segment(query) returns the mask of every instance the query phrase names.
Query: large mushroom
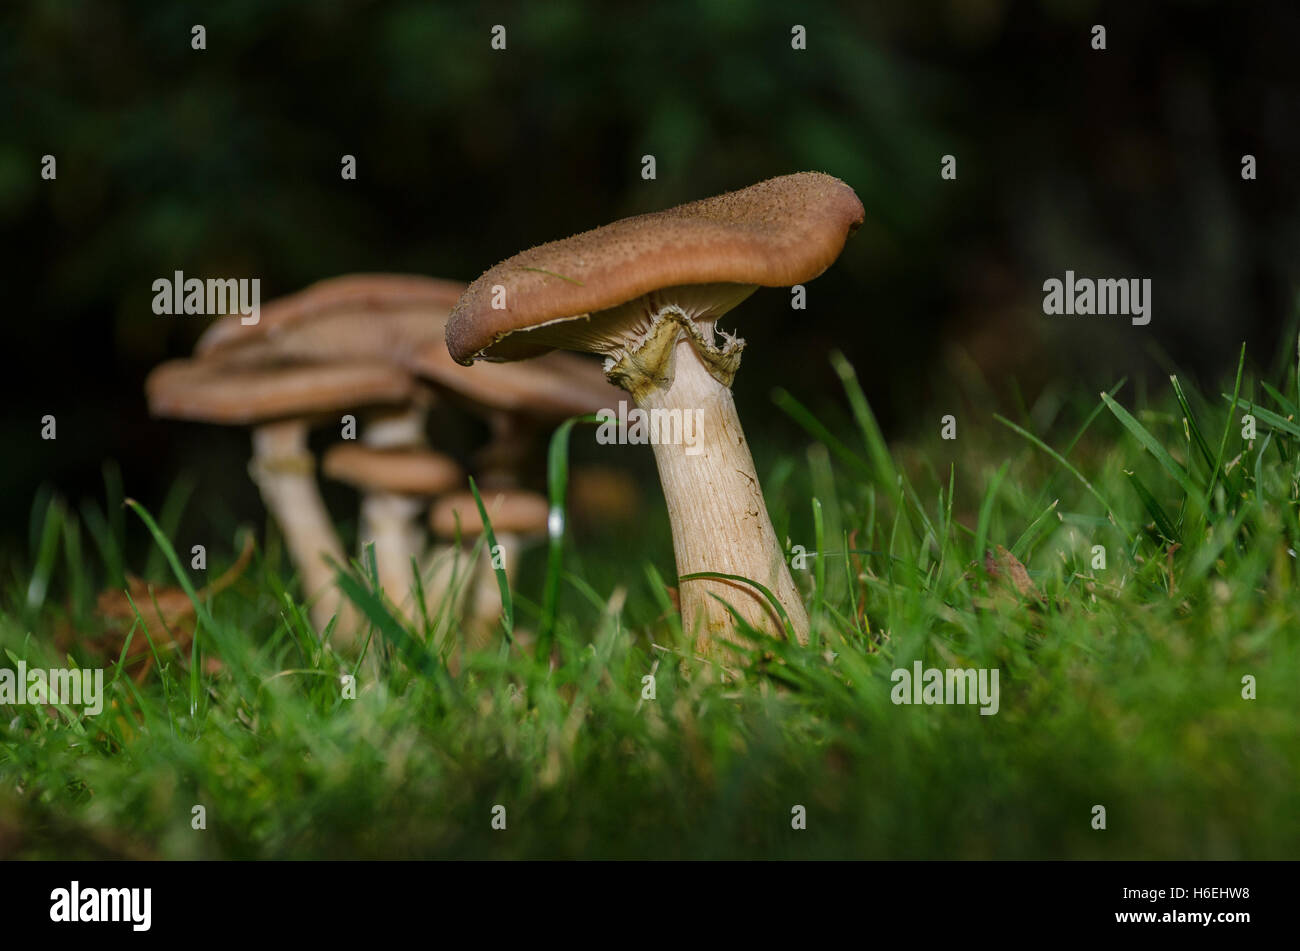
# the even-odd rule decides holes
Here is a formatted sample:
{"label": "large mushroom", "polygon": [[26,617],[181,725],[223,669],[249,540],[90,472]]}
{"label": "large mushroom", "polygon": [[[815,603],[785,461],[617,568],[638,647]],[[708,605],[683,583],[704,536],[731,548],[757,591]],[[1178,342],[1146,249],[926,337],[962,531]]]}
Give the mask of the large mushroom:
{"label": "large mushroom", "polygon": [[335,585],[329,558],[342,565],[347,562],[315,480],[315,460],[307,443],[310,426],[330,415],[366,406],[405,404],[411,399],[415,383],[410,376],[385,363],[357,363],[233,369],[212,361],[177,360],[162,364],[150,373],[145,385],[150,411],[154,416],[252,427],[253,457],[248,469],[269,511],[280,528],[299,575],[313,625],[320,631],[338,614],[336,630],[344,643],[356,633],[353,614]]}
{"label": "large mushroom", "polygon": [[[520,360],[557,348],[603,354],[607,378],[629,392],[637,405],[670,426],[697,420],[699,442],[691,446],[661,438],[653,444],[671,524],[679,577],[705,572],[739,576],[767,587],[781,604],[800,642],[807,640],[808,617],[770,520],[730,390],[744,342],[716,327],[718,320],[760,286],[791,286],[816,278],[838,257],[847,238],[864,219],[864,209],[850,186],[824,173],[802,173],[775,178],[738,191],[623,220],[517,254],[476,278],[456,305],[447,324],[447,350],[457,362]],[[783,625],[764,595],[748,583],[697,578],[679,583],[683,624],[706,654],[716,639],[745,644],[725,601],[753,628],[783,635]]]}

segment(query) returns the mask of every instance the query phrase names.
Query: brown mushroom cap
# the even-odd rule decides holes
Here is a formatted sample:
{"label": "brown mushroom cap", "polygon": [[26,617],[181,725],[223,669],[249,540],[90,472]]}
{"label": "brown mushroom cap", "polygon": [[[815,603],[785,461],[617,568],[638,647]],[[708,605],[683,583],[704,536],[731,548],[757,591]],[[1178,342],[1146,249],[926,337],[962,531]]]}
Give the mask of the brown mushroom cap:
{"label": "brown mushroom cap", "polygon": [[410,376],[386,363],[357,363],[235,369],[210,361],[176,360],[159,365],[148,376],[145,387],[151,414],[158,417],[177,418],[236,425],[251,425],[274,420],[308,416],[373,405],[401,404],[411,399],[415,385]]}
{"label": "brown mushroom cap", "polygon": [[458,487],[463,483],[464,474],[459,465],[449,457],[427,449],[383,449],[352,443],[341,443],[330,448],[324,456],[323,469],[326,476],[364,490],[422,496],[434,496]]}
{"label": "brown mushroom cap", "polygon": [[[514,489],[505,489],[482,492],[483,502],[495,533],[528,535],[544,533],[547,527],[549,508],[546,498],[536,492]],[[458,519],[461,537],[475,537],[482,531],[482,521],[472,492],[460,492],[441,498],[430,510],[429,523],[437,537],[447,539],[455,538]]]}
{"label": "brown mushroom cap", "polygon": [[452,360],[445,346],[445,325],[450,309],[466,286],[461,283],[406,275],[351,275],[322,282],[266,306],[257,325],[242,326],[236,316],[216,323],[200,338],[195,355],[233,367],[261,367],[278,364],[388,360],[479,407],[547,419],[559,419],[616,405],[622,393],[607,382],[597,363],[571,354],[553,354],[513,369],[487,366],[465,367]]}
{"label": "brown mushroom cap", "polygon": [[260,366],[276,363],[385,361],[404,366],[413,352],[434,343],[445,347],[445,323],[449,308],[443,306],[395,310],[373,313],[341,310],[283,325],[259,336],[244,338],[238,345],[231,345],[200,355],[204,359],[216,359],[229,366]]}
{"label": "brown mushroom cap", "polygon": [[543,419],[561,419],[617,406],[618,399],[626,399],[626,394],[608,382],[598,362],[574,354],[554,352],[507,367],[489,363],[480,363],[467,367],[452,360],[444,340],[440,339],[410,356],[405,365],[409,370],[483,407]]}
{"label": "brown mushroom cap", "polygon": [[[850,186],[827,174],[808,172],[774,178],[737,191],[616,222],[569,238],[540,245],[503,261],[472,282],[453,310],[447,325],[447,345],[452,358],[467,364],[477,357],[508,360],[533,355],[554,345],[555,336],[530,338],[529,331],[544,325],[577,320],[662,289],[694,285],[788,286],[816,278],[838,257],[848,236],[864,220],[864,209]],[[505,308],[492,308],[495,285],[505,287]],[[734,288],[732,306],[747,293]]]}
{"label": "brown mushroom cap", "polygon": [[[234,348],[267,341],[283,334],[288,334],[303,323],[334,316],[371,318],[395,312],[436,315],[439,329],[448,311],[465,288],[463,283],[415,275],[389,274],[353,274],[323,280],[293,294],[274,300],[261,309],[259,322],[249,325],[242,324],[239,314],[215,322],[200,338],[195,349],[195,356],[212,357]],[[364,359],[365,352],[355,355]]]}

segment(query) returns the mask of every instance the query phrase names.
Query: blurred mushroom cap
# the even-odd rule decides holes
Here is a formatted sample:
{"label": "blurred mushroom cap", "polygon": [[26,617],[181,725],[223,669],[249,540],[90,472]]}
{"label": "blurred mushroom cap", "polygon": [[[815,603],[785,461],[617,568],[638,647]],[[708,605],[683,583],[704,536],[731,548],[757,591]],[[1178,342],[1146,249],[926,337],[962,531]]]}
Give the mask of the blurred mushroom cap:
{"label": "blurred mushroom cap", "polygon": [[[200,338],[195,349],[195,356],[210,358],[252,345],[274,348],[279,337],[295,338],[300,347],[313,340],[326,348],[335,335],[360,322],[377,322],[386,315],[424,315],[429,334],[439,333],[451,307],[465,288],[463,283],[417,275],[375,273],[343,275],[317,282],[300,291],[272,301],[262,308],[257,324],[243,325],[239,315],[232,315],[214,323]],[[316,323],[323,324],[323,333],[313,333],[305,328]]]}
{"label": "blurred mushroom cap", "polygon": [[298,418],[373,405],[401,404],[411,399],[415,384],[411,377],[393,366],[382,363],[353,363],[235,368],[208,361],[178,360],[161,364],[149,374],[145,386],[150,411],[155,417],[176,418],[236,425],[253,425],[278,419]]}
{"label": "blurred mushroom cap", "polygon": [[627,399],[626,393],[609,382],[597,361],[571,353],[551,353],[507,366],[485,362],[466,367],[452,360],[444,340],[440,339],[412,355],[407,365],[411,371],[485,409],[503,411],[545,420],[560,420],[571,416],[595,413],[602,409],[616,407],[619,399]]}
{"label": "blurred mushroom cap", "polygon": [[418,448],[384,449],[353,443],[341,443],[330,448],[324,456],[323,471],[326,476],[363,490],[421,496],[434,496],[456,488],[463,483],[464,474],[460,466],[449,457],[431,450]]}
{"label": "blurred mushroom cap", "polygon": [[[482,499],[495,534],[535,535],[546,532],[549,513],[548,501],[539,493],[518,489],[504,489],[482,492]],[[482,521],[472,492],[458,492],[438,500],[430,510],[429,525],[439,538],[451,539],[456,536],[458,520],[461,537],[475,537],[483,531]]]}

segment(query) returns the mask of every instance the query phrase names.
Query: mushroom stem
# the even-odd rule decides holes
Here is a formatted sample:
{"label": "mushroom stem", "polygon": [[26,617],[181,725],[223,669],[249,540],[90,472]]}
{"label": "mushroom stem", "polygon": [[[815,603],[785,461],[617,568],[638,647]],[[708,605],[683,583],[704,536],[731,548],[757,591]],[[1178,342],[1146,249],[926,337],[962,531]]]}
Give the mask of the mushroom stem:
{"label": "mushroom stem", "polygon": [[419,519],[423,506],[420,499],[403,494],[387,492],[369,492],[364,495],[361,506],[360,531],[363,565],[366,545],[373,544],[379,585],[396,606],[404,610],[408,607],[414,582],[411,558],[419,553],[423,544],[423,531]]}
{"label": "mushroom stem", "polygon": [[264,503],[283,534],[292,561],[300,576],[304,599],[309,602],[309,616],[314,627],[321,632],[337,614],[336,629],[339,642],[346,643],[356,635],[356,613],[334,583],[334,571],[327,558],[345,566],[346,558],[318,489],[314,474],[315,462],[307,444],[308,424],[300,419],[260,425],[252,431],[253,459],[250,465],[250,474],[257,485]]}
{"label": "mushroom stem", "polygon": [[[485,546],[475,574],[473,599],[466,625],[466,643],[469,650],[481,650],[490,644],[495,626],[503,610],[500,588],[493,562],[493,551]],[[516,563],[522,549],[522,539],[513,533],[498,533],[495,538],[499,546],[508,585],[513,587],[517,569]]]}
{"label": "mushroom stem", "polygon": [[420,404],[414,404],[405,410],[393,413],[377,414],[367,419],[362,435],[362,443],[380,449],[427,445],[425,427],[428,414],[427,408]]}
{"label": "mushroom stem", "polygon": [[[671,443],[659,438],[653,446],[671,524],[678,575],[711,572],[742,576],[765,586],[784,607],[799,643],[806,643],[810,624],[803,601],[794,584],[767,511],[758,477],[735,407],[730,387],[716,379],[706,361],[717,371],[715,356],[726,355],[731,372],[739,362],[738,348],[714,351],[709,340],[687,333],[675,340],[668,376],[633,387],[639,408],[682,416],[680,432],[693,435],[690,443]],[[719,595],[753,628],[784,637],[784,626],[764,594],[747,584],[701,579],[678,583],[684,630],[695,637],[697,650],[707,655],[717,638],[747,646],[726,606],[711,595]]]}
{"label": "mushroom stem", "polygon": [[431,546],[421,559],[421,574],[426,594],[426,600],[431,618],[445,609],[452,618],[459,617],[472,581],[472,577],[467,581],[466,575],[473,575],[473,565],[468,562],[468,548],[440,542]]}
{"label": "mushroom stem", "polygon": [[517,488],[520,483],[519,475],[535,443],[539,428],[538,424],[517,413],[499,410],[491,414],[489,422],[492,434],[490,441],[477,455],[477,464],[480,474],[479,481],[482,489]]}
{"label": "mushroom stem", "polygon": [[[368,492],[363,495],[359,524],[359,547],[364,561],[365,546],[373,542],[379,584],[396,606],[409,618],[413,604],[411,593],[414,580],[410,560],[419,556],[424,547],[425,537],[421,516],[423,507],[416,498],[388,492]],[[367,420],[362,436],[363,443],[378,449],[388,449],[427,445],[425,430],[429,408],[425,401],[416,401],[400,412],[378,415]]]}

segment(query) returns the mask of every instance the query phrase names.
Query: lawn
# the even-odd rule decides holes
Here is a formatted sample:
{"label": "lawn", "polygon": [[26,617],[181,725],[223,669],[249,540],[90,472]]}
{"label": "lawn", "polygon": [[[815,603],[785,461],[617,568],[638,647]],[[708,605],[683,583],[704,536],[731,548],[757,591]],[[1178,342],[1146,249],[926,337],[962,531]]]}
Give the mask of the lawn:
{"label": "lawn", "polygon": [[[1142,398],[1125,382],[995,415],[980,392],[954,413],[955,439],[942,439],[941,411],[923,417],[887,446],[848,363],[831,355],[845,393],[839,408],[807,408],[795,394],[774,390],[771,401],[806,437],[780,447],[761,431],[750,433],[777,534],[788,539],[814,628],[809,647],[765,639],[745,661],[719,666],[694,657],[672,610],[673,568],[660,498],[647,498],[643,528],[590,537],[570,529],[531,552],[503,619],[498,646],[449,666],[457,626],[441,603],[427,602],[423,624],[399,624],[354,564],[341,583],[373,624],[363,656],[345,656],[311,630],[275,530],[258,529],[248,565],[219,593],[200,592],[234,562],[247,536],[231,531],[204,571],[191,570],[189,548],[169,542],[186,502],[183,491],[151,510],[127,501],[110,472],[103,499],[71,502],[43,487],[33,505],[29,552],[8,554],[0,595],[0,643],[11,665],[105,667],[104,712],[4,703],[0,740],[0,854],[24,858],[1293,858],[1300,854],[1300,594],[1295,583],[1300,489],[1300,393],[1289,343],[1280,360],[1234,360],[1221,385],[1197,392],[1174,376]],[[95,611],[96,594],[135,568],[160,590],[177,585],[196,598],[197,636],[177,649],[147,639],[138,617],[113,630]],[[997,669],[1001,694],[994,714],[974,704],[896,704],[895,669]],[[562,428],[549,453],[553,495],[564,498],[566,441],[591,437],[589,423]],[[149,565],[126,566],[127,536],[153,538]],[[534,658],[536,643],[552,645],[550,664]]]}

